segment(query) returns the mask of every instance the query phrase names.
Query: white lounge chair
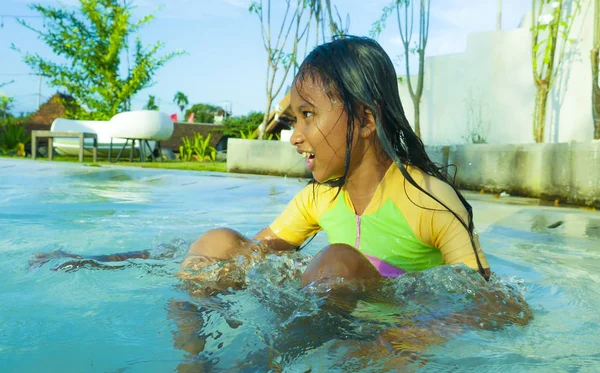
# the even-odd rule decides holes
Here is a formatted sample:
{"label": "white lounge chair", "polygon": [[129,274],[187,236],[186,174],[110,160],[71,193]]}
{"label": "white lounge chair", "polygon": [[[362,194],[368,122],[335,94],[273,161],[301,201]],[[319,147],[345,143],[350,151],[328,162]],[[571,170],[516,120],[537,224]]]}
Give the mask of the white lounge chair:
{"label": "white lounge chair", "polygon": [[[172,120],[167,114],[156,111],[147,110],[124,112],[117,114],[110,119],[111,142],[114,146],[116,140],[125,141],[115,161],[118,161],[131,140],[131,149],[134,149],[137,140],[138,146],[141,161],[148,155],[154,159],[154,149],[157,149],[160,155],[161,150],[160,141],[166,140],[170,138],[174,130],[174,126]],[[109,159],[111,162],[112,145],[109,151]],[[130,154],[130,160],[132,160],[133,154],[133,150]]]}
{"label": "white lounge chair", "polygon": [[[119,113],[108,121],[89,121],[58,118],[52,123],[51,132],[89,132],[97,134],[98,154],[107,154],[112,161],[112,150],[121,148],[117,159],[126,154],[132,160],[136,152],[142,161],[147,156],[153,156],[156,148],[160,149],[160,141],[168,139],[172,135],[174,127],[170,118],[167,114],[156,111],[143,110]],[[58,154],[67,155],[77,155],[79,151],[79,140],[71,138],[55,138],[53,145]],[[86,146],[91,145],[92,139],[85,139]],[[91,150],[85,150],[85,154],[89,154]]]}

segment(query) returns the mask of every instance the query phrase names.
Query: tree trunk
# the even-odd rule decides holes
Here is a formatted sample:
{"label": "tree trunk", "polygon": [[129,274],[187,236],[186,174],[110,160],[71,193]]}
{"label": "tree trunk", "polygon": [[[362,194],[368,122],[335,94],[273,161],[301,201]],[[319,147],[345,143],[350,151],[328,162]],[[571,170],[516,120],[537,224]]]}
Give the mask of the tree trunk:
{"label": "tree trunk", "polygon": [[268,121],[272,104],[273,98],[269,97],[267,97],[267,104],[263,119],[263,121],[259,126],[258,131],[259,129],[259,134],[258,138],[259,140],[263,140],[266,132],[266,128],[268,124]]}
{"label": "tree trunk", "polygon": [[545,125],[547,100],[549,91],[547,85],[540,85],[537,90],[534,113],[534,133],[533,133],[536,143],[540,143],[544,142],[544,137]]}
{"label": "tree trunk", "polygon": [[599,48],[594,48],[591,52],[592,78],[592,108],[594,127],[594,139],[600,139],[600,103],[599,68],[600,61],[599,58]]}
{"label": "tree trunk", "polygon": [[415,132],[418,137],[421,138],[420,125],[420,97],[413,96],[414,116],[414,118]]}

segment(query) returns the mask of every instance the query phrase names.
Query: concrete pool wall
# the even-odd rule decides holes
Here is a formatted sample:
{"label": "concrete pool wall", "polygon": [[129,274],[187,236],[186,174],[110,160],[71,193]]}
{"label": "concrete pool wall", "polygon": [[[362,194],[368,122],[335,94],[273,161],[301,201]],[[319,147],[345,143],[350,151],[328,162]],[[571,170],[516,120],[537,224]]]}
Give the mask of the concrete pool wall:
{"label": "concrete pool wall", "polygon": [[[457,166],[456,183],[460,188],[497,193],[504,192],[515,195],[527,196],[591,206],[600,208],[600,140],[585,142],[493,145],[485,144],[476,144],[427,147],[427,152],[434,161],[444,167],[451,165]],[[227,167],[229,172],[250,173],[298,177],[310,177],[304,166],[304,158],[297,153],[295,147],[286,142],[233,139],[228,139]],[[450,172],[455,173],[452,166]]]}

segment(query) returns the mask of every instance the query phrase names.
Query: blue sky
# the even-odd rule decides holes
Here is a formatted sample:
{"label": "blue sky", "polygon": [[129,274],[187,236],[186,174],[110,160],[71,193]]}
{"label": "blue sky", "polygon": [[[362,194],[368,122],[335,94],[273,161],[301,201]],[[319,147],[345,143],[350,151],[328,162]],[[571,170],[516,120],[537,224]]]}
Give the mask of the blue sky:
{"label": "blue sky", "polygon": [[[234,115],[245,114],[253,110],[264,110],[266,104],[265,93],[266,53],[262,43],[259,19],[248,11],[251,0],[127,0],[134,5],[134,17],[138,18],[149,13],[155,14],[156,19],[139,33],[145,45],[160,41],[166,44],[163,51],[185,50],[188,54],[171,61],[156,74],[154,85],[140,92],[133,100],[133,109],[141,109],[150,94],[157,96],[161,112],[174,113],[179,111],[171,99],[178,90],[189,96],[190,103],[209,103],[217,105],[231,106]],[[0,0],[0,83],[15,80],[12,84],[0,88],[0,92],[15,98],[14,112],[29,112],[37,110],[38,94],[38,79],[24,62],[21,54],[11,49],[12,42],[22,51],[37,53],[45,57],[54,58],[52,52],[29,30],[20,25],[13,16],[30,16],[38,14],[29,9],[27,0]],[[498,0],[433,0],[427,51],[429,56],[464,52],[468,33],[495,30]],[[390,0],[332,0],[342,15],[350,14],[350,34],[367,36],[373,22],[377,20]],[[528,10],[531,2],[524,0],[503,0],[503,30],[509,30],[517,27]],[[378,40],[396,62],[402,51],[396,21],[393,17]],[[78,0],[37,0],[39,4],[55,6],[63,4],[69,7],[78,5]],[[58,89],[42,83],[41,93],[42,103]],[[35,27],[42,26],[41,18],[24,18]],[[404,75],[404,66],[399,61],[396,68],[399,75]],[[272,0],[276,8],[281,8],[284,0]],[[276,9],[272,18],[275,25],[278,18]]]}

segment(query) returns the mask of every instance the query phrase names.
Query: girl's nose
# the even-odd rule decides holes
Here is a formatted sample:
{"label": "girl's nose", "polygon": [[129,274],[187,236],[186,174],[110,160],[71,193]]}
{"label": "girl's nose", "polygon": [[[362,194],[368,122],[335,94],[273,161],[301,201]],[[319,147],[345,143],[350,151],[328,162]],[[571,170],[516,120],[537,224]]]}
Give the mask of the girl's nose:
{"label": "girl's nose", "polygon": [[300,144],[304,141],[304,137],[302,135],[297,129],[295,126],[294,129],[290,138],[290,143],[295,146],[299,145]]}

